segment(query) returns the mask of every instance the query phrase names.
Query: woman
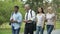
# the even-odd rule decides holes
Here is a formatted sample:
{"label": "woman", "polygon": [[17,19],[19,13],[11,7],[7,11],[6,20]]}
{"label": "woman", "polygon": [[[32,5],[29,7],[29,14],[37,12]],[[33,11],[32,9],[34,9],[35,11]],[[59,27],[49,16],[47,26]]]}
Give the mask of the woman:
{"label": "woman", "polygon": [[36,34],[40,34],[38,33],[43,34],[44,28],[44,27],[45,15],[43,11],[43,8],[39,7],[38,8],[37,20],[36,30]]}
{"label": "woman", "polygon": [[56,25],[55,20],[55,15],[52,11],[52,8],[50,7],[48,7],[48,11],[46,15],[47,24],[46,22],[47,28],[47,34],[51,34],[51,33],[53,29],[54,27],[55,29],[55,23]]}

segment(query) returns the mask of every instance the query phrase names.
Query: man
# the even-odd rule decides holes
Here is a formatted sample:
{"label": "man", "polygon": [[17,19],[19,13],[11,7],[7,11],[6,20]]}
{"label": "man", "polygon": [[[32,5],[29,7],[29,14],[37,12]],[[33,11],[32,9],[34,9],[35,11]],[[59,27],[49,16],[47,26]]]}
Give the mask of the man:
{"label": "man", "polygon": [[33,22],[31,21],[34,21],[35,17],[35,12],[32,10],[31,9],[29,4],[26,4],[25,7],[26,12],[25,17],[25,21],[24,19],[25,25],[25,29],[24,34],[33,34],[33,30],[34,32],[33,27]]}
{"label": "man", "polygon": [[19,34],[21,22],[22,22],[22,16],[20,12],[18,12],[19,8],[18,6],[14,6],[14,11],[11,16],[10,21],[12,28],[12,34]]}

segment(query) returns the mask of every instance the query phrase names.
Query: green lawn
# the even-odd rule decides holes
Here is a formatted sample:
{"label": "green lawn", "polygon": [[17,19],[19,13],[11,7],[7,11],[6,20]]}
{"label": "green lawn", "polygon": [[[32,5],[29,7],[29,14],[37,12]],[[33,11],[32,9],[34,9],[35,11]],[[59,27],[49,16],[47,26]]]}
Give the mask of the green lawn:
{"label": "green lawn", "polygon": [[[7,27],[5,28],[0,28],[0,34],[12,34],[12,31],[10,26],[8,25],[4,27]],[[24,25],[26,24],[22,23],[20,32],[22,33],[24,30]],[[8,26],[9,26],[9,27],[8,28]]]}
{"label": "green lawn", "polygon": [[[0,28],[0,34],[12,34],[11,28]],[[56,29],[60,29],[60,22],[58,20],[56,23]],[[24,25],[26,24],[22,23],[21,29],[20,32],[24,32]]]}

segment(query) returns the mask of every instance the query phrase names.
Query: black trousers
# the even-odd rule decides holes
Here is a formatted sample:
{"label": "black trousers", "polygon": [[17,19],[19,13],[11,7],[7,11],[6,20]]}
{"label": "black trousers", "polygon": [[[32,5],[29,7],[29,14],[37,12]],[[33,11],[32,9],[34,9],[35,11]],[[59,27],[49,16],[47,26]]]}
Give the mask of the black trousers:
{"label": "black trousers", "polygon": [[33,24],[31,23],[26,23],[25,25],[25,29],[24,34],[33,34]]}

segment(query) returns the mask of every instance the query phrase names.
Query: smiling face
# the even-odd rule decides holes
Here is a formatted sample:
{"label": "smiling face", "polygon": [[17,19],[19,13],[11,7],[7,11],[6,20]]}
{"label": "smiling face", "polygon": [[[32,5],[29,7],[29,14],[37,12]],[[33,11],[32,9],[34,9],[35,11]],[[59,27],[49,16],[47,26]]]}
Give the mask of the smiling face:
{"label": "smiling face", "polygon": [[52,8],[50,7],[48,7],[48,13],[52,13]]}
{"label": "smiling face", "polygon": [[42,10],[39,6],[38,11],[40,14],[42,11]]}

